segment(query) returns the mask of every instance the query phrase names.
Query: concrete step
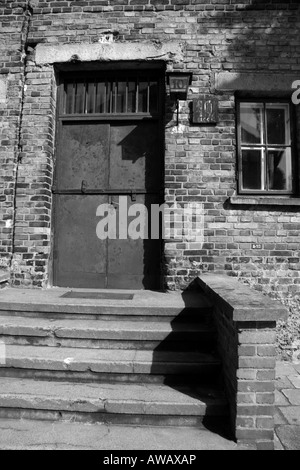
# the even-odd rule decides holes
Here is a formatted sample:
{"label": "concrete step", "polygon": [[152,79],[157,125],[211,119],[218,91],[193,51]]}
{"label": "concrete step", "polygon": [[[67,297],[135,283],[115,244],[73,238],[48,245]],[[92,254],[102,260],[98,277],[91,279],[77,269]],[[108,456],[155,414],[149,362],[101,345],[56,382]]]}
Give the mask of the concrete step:
{"label": "concrete step", "polygon": [[176,389],[165,385],[149,384],[75,384],[66,382],[58,383],[21,379],[7,378],[0,381],[0,418],[20,417],[33,419],[69,419],[88,422],[108,422],[132,424],[165,424],[175,425],[179,423],[186,425],[194,425],[202,422],[205,417],[226,417],[228,412],[226,399],[221,391],[207,388],[195,388],[181,387]]}
{"label": "concrete step", "polygon": [[149,322],[168,321],[186,322],[191,320],[199,322],[205,322],[212,311],[212,306],[209,300],[201,293],[192,292],[187,294],[144,291],[133,291],[133,300],[104,299],[86,298],[82,299],[78,298],[74,299],[65,296],[67,289],[52,289],[40,291],[32,291],[24,289],[4,289],[0,299],[0,316],[15,316],[34,317],[52,319],[88,319],[117,321],[121,319],[131,321],[141,320]]}
{"label": "concrete step", "polygon": [[187,350],[199,350],[204,351],[210,349],[214,346],[215,332],[211,325],[205,324],[193,324],[163,322],[124,321],[82,320],[56,320],[44,318],[35,318],[0,316],[0,339],[7,344],[68,347],[111,349],[143,349],[152,350],[156,349]]}
{"label": "concrete step", "polygon": [[82,290],[84,299],[76,294],[75,298],[66,297],[66,289],[50,289],[46,291],[35,291],[6,289],[0,299],[0,338],[5,344],[5,360],[0,366],[0,419],[17,418],[51,420],[74,420],[78,421],[138,425],[198,426],[209,418],[218,420],[227,416],[227,402],[220,390],[221,376],[221,363],[214,353],[215,333],[211,323],[212,306],[201,293],[175,293],[171,294],[137,291],[121,300],[114,290],[110,298],[98,291],[92,293]]}
{"label": "concrete step", "polygon": [[0,369],[5,368],[60,371],[81,372],[132,374],[181,374],[188,375],[194,373],[200,373],[202,369],[208,368],[210,369],[220,365],[219,361],[213,354],[196,352],[168,351],[148,351],[93,349],[75,348],[40,347],[30,346],[6,345],[6,359],[4,364],[0,364]]}

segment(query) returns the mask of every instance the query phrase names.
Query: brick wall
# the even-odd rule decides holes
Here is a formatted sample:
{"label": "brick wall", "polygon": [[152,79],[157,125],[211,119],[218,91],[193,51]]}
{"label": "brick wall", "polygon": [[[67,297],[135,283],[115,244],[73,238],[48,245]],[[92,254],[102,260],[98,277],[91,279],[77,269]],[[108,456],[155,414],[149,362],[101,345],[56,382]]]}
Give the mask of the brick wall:
{"label": "brick wall", "polygon": [[218,348],[223,367],[224,384],[229,402],[230,410],[231,427],[237,441],[241,444],[250,444],[259,450],[274,450],[274,408],[275,398],[276,330],[276,321],[286,318],[287,314],[279,303],[267,300],[264,296],[242,285],[233,279],[229,279],[224,276],[207,274],[196,281],[212,301],[214,306],[214,322],[216,326],[218,335]]}
{"label": "brick wall", "polygon": [[[216,88],[215,75],[220,72],[259,73],[293,74],[300,79],[299,3],[291,1],[221,0],[94,0],[84,1],[32,0],[28,2],[0,2],[2,27],[9,27],[14,30],[5,34],[5,50],[16,51],[20,49],[22,30],[26,15],[30,18],[26,52],[33,55],[22,78],[23,61],[15,58],[9,76],[11,93],[15,93],[14,101],[10,99],[11,114],[2,127],[1,152],[8,160],[4,183],[12,193],[1,202],[5,217],[12,217],[15,161],[19,144],[22,159],[18,171],[18,185],[13,267],[13,279],[15,284],[40,286],[48,283],[51,228],[51,196],[50,192],[54,151],[55,80],[52,66],[37,67],[34,61],[34,50],[37,43],[55,44],[98,43],[102,35],[110,30],[118,41],[153,41],[179,40],[185,43],[186,50],[183,62],[166,61],[167,70],[184,70],[194,73],[187,100],[180,102],[179,123],[177,127],[173,101],[166,97],[165,138],[166,202],[197,202],[203,204],[205,219],[205,243],[196,244],[184,239],[177,243],[165,242],[166,282],[170,289],[186,286],[198,273],[216,271],[240,278],[275,297],[288,297],[299,293],[299,271],[300,261],[298,236],[300,225],[297,207],[270,206],[257,208],[251,205],[238,207],[226,202],[236,191],[236,156],[235,101],[234,91],[221,91]],[[216,126],[200,126],[190,124],[190,102],[200,94],[217,95],[219,103],[219,120]],[[1,250],[4,255],[11,253],[12,231],[2,226]],[[18,145],[18,122],[21,104],[24,104],[24,118]],[[262,250],[252,251],[251,243],[262,243]],[[22,80],[27,83],[22,102]],[[8,72],[5,62],[1,71]],[[10,140],[8,147],[2,143]]]}
{"label": "brick wall", "polygon": [[236,322],[236,330],[238,337],[238,359],[237,382],[237,400],[236,437],[240,442],[254,440],[259,450],[273,450],[274,430],[275,379],[276,350],[275,346],[276,338],[276,333],[275,331],[276,323],[271,321],[267,322]]}
{"label": "brick wall", "polygon": [[16,196],[14,252],[12,263],[12,279],[15,286],[26,286],[41,287],[45,286],[49,276],[51,247],[52,191],[54,159],[55,122],[56,102],[56,80],[53,67],[35,67],[28,57],[25,80],[25,91],[23,99],[23,112],[20,139],[20,145],[21,151],[19,155],[18,175],[16,187]]}
{"label": "brick wall", "polygon": [[25,46],[28,30],[29,13],[26,2],[9,2],[1,0],[0,5],[0,117],[0,269],[6,269],[10,266],[12,253],[14,220],[15,186],[19,145],[20,122],[22,110],[22,100],[24,77],[24,56]]}

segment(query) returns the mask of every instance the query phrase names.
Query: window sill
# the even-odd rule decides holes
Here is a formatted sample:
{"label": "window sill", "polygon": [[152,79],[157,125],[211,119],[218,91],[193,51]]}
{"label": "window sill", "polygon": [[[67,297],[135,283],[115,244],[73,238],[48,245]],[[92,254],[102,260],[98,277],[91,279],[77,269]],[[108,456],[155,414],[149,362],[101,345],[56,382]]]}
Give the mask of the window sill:
{"label": "window sill", "polygon": [[300,198],[292,197],[267,196],[265,196],[239,195],[241,196],[233,196],[229,198],[229,202],[233,205],[262,205],[283,206],[300,206]]}

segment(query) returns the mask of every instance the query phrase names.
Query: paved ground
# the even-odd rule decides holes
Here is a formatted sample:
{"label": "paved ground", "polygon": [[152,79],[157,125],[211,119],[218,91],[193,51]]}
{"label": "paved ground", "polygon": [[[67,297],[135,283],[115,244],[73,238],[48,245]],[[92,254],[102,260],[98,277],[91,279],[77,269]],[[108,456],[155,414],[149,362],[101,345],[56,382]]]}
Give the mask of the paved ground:
{"label": "paved ground", "polygon": [[276,412],[275,416],[276,436],[275,447],[276,445],[276,450],[300,450],[300,364],[294,364],[286,362],[278,362],[276,370],[277,374],[276,387]]}
{"label": "paved ground", "polygon": [[[141,428],[134,426],[112,426],[96,424],[91,425],[71,422],[50,422],[6,420],[0,420],[0,450],[7,449],[45,449],[49,450],[60,449],[115,450],[247,450],[247,448],[238,447],[235,443],[205,429],[153,427]],[[275,420],[276,427],[275,450],[300,450],[300,364],[293,364],[280,361],[277,365],[276,409]]]}
{"label": "paved ground", "polygon": [[235,443],[226,439],[207,430],[201,430],[189,428],[146,427],[142,429],[136,426],[127,426],[71,423],[61,422],[50,423],[44,422],[4,420],[0,422],[0,450],[19,450],[23,449],[32,450],[128,450],[172,450],[176,451],[183,450],[241,450]]}

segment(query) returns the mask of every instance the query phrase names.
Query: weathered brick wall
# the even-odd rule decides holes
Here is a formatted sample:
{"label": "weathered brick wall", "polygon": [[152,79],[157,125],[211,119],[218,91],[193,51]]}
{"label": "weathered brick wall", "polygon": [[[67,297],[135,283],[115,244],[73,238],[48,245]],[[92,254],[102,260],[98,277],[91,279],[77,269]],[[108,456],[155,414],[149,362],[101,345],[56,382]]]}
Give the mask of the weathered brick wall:
{"label": "weathered brick wall", "polygon": [[257,449],[264,450],[273,449],[274,431],[275,375],[276,350],[275,345],[276,339],[275,322],[236,322],[232,320],[232,314],[222,305],[215,304],[214,318],[218,333],[218,350],[222,359],[224,383],[230,407],[231,428],[237,441],[242,444],[253,443]]}
{"label": "weathered brick wall", "polygon": [[[168,278],[170,284],[182,286],[188,277],[192,277],[198,272],[212,271],[221,272],[244,279],[251,285],[275,297],[292,296],[299,291],[299,249],[298,236],[300,227],[297,207],[264,206],[259,209],[249,206],[239,207],[225,203],[236,190],[235,173],[236,169],[235,98],[233,93],[217,93],[219,100],[220,122],[214,127],[190,126],[188,120],[184,121],[185,111],[184,107],[180,127],[169,132],[166,143],[167,174],[171,181],[166,187],[175,189],[179,201],[196,200],[203,204],[205,212],[205,229],[206,237],[204,245],[199,247],[186,243],[174,244],[168,258],[171,274]],[[299,24],[299,4],[288,2],[239,2],[211,2],[210,7],[207,3],[195,6],[206,11],[198,14],[199,36],[195,42],[192,33],[187,46],[187,69],[193,69],[193,94],[214,92],[213,74],[223,69],[232,72],[249,72],[298,71],[299,39],[297,32]],[[262,243],[262,249],[252,250],[252,243]],[[170,190],[170,201],[175,192]],[[298,119],[298,136],[300,127]]]}
{"label": "weathered brick wall", "polygon": [[[102,34],[110,30],[118,41],[153,41],[179,40],[186,44],[185,60],[179,63],[167,61],[167,70],[185,70],[194,73],[187,102],[181,102],[178,127],[172,101],[166,97],[165,165],[166,171],[166,202],[197,202],[203,204],[205,219],[205,243],[191,243],[184,239],[177,243],[166,243],[165,251],[166,269],[166,282],[169,288],[184,287],[199,273],[207,271],[226,272],[232,276],[239,277],[276,297],[291,296],[299,293],[299,245],[298,236],[300,225],[297,208],[270,206],[261,208],[232,206],[226,202],[236,189],[235,169],[236,165],[235,101],[234,92],[220,92],[215,85],[215,74],[222,71],[237,72],[281,73],[283,77],[288,71],[300,76],[299,3],[294,1],[220,0],[90,0],[86,1],[30,0],[31,14],[27,46],[34,48],[37,43],[59,44],[99,42]],[[17,216],[14,264],[14,281],[19,284],[44,286],[48,280],[51,199],[50,188],[52,173],[54,118],[54,92],[55,86],[52,67],[35,68],[33,61],[26,71],[25,114],[21,146],[22,159],[18,181]],[[219,121],[216,126],[200,126],[190,124],[190,101],[203,93],[219,97]],[[20,9],[20,19],[15,12],[8,22],[14,25],[14,32],[6,36],[10,50],[21,48],[11,41],[23,23],[25,2],[0,2],[3,15],[9,5]],[[251,243],[262,243],[262,250],[252,251]],[[9,233],[1,243],[10,243]],[[15,146],[10,155],[15,158],[16,150]],[[12,119],[18,120],[18,110]]]}
{"label": "weathered brick wall", "polygon": [[276,355],[275,340],[276,342],[275,322],[236,322],[235,324],[238,335],[238,359],[237,382],[237,404],[236,437],[241,442],[246,441],[255,441],[256,445],[259,450],[273,450],[274,446],[274,415],[275,393],[275,373]]}
{"label": "weathered brick wall", "polygon": [[266,300],[264,296],[251,290],[232,279],[228,279],[223,275],[203,275],[196,281],[212,301],[214,306],[214,322],[216,326],[218,335],[218,348],[223,367],[224,384],[230,407],[230,413],[231,427],[237,441],[242,444],[251,444],[259,450],[270,450],[274,448],[274,406],[275,400],[276,330],[276,322],[281,318],[286,318],[287,312],[276,302]]}
{"label": "weathered brick wall", "polygon": [[28,27],[29,13],[26,0],[20,2],[1,0],[0,5],[0,269],[6,269],[10,266],[12,251],[14,219],[15,185],[19,147],[19,133],[22,108],[22,102],[24,71],[24,53]]}
{"label": "weathered brick wall", "polygon": [[21,151],[19,155],[18,176],[16,192],[16,211],[14,247],[14,252],[12,266],[12,279],[15,286],[27,286],[40,287],[45,286],[49,276],[51,248],[52,189],[53,180],[56,100],[56,80],[53,67],[36,67],[31,63],[30,56],[27,62],[25,82],[25,91],[23,99],[23,119],[20,137]]}

